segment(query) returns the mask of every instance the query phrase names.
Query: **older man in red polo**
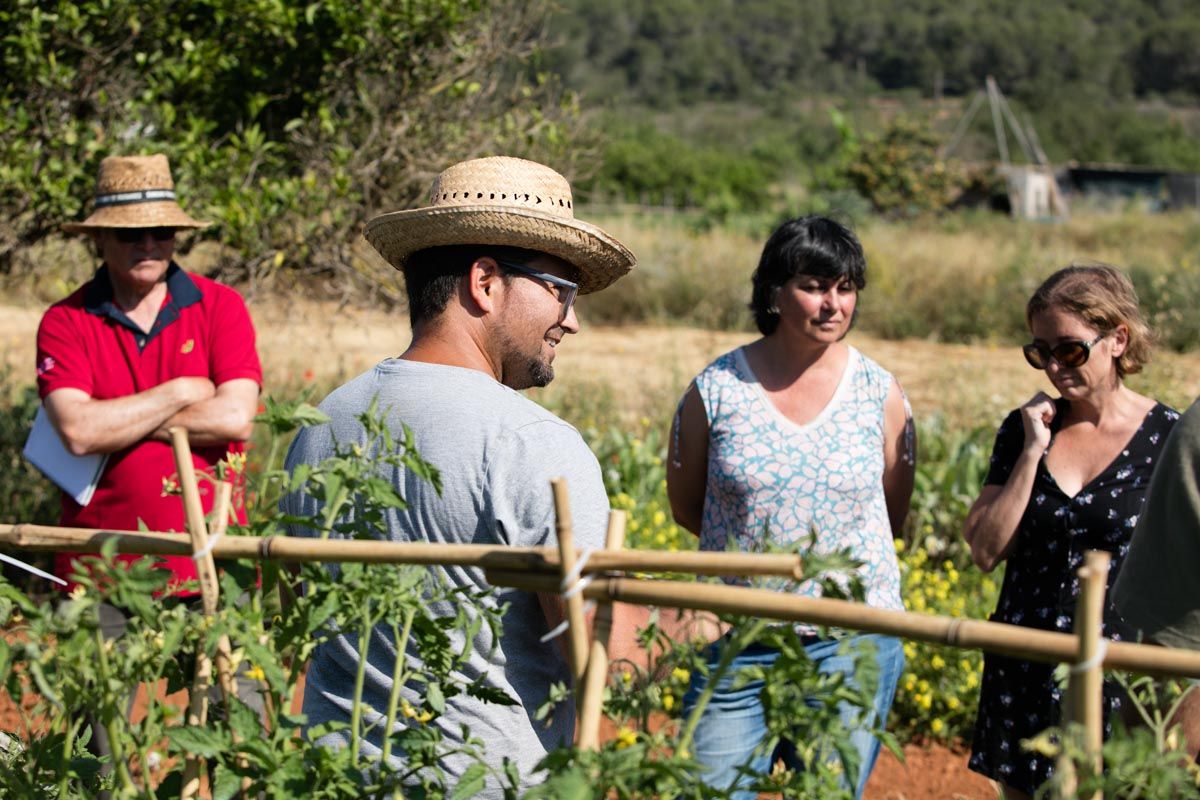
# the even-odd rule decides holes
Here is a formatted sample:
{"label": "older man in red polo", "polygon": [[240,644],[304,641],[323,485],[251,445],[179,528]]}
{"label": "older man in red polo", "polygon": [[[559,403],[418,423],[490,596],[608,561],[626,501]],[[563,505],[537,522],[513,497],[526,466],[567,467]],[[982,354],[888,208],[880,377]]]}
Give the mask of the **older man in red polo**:
{"label": "older man in red polo", "polygon": [[[39,391],[48,416],[69,450],[76,454],[109,454],[92,499],[85,506],[63,493],[61,519],[63,526],[137,530],[140,522],[153,531],[185,531],[181,499],[162,495],[163,480],[176,472],[167,432],[173,425],[187,428],[196,469],[211,472],[218,461],[242,452],[252,427],[262,377],[254,330],[243,300],[235,290],[183,270],[172,260],[176,231],[204,227],[178,205],[166,156],[107,157],[101,164],[93,214],[82,222],[63,225],[66,232],[90,234],[103,262],[89,281],[44,314],[37,334],[37,371]],[[175,584],[196,579],[195,565],[189,557],[163,558]],[[121,609],[103,605],[100,622],[106,637],[120,636],[126,621]],[[75,554],[59,554],[55,562],[56,576],[69,578]],[[205,512],[211,511],[212,493],[201,481]],[[175,590],[178,597],[198,594],[193,590]]]}
{"label": "older man in red polo", "polygon": [[[63,526],[137,529],[139,522],[156,531],[184,530],[183,506],[177,497],[162,497],[162,479],[176,472],[166,430],[176,425],[188,428],[196,469],[209,471],[230,454],[241,453],[250,434],[262,377],[254,331],[243,301],[236,291],[203,277],[186,273],[172,260],[176,230],[204,227],[176,204],[167,158],[158,156],[110,157],[102,161],[94,213],[81,223],[64,224],[64,230],[92,235],[103,261],[91,280],[45,313],[36,338],[38,387],[48,416],[70,450],[77,454],[108,453],[107,463],[91,501],[83,507],[64,494],[61,519]],[[195,578],[194,563],[187,557],[165,558],[176,583]],[[56,559],[56,575],[68,577],[72,556]],[[211,492],[205,492],[206,512],[211,505]]]}

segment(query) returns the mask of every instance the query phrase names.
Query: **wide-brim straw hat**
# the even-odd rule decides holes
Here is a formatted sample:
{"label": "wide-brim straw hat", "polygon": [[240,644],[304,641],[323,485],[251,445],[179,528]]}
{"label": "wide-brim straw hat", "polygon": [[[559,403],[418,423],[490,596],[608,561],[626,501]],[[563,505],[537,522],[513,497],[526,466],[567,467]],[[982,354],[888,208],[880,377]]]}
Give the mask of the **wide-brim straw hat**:
{"label": "wide-brim straw hat", "polygon": [[164,154],[143,156],[109,156],[101,161],[93,211],[83,222],[63,223],[62,228],[69,233],[87,233],[108,228],[145,228],[150,227],[203,228],[211,223],[194,220],[177,203],[168,160]]}
{"label": "wide-brim straw hat", "polygon": [[386,213],[368,220],[363,236],[392,265],[401,270],[412,253],[431,247],[458,245],[494,245],[521,248],[545,253],[571,263],[580,273],[580,293],[595,292],[610,285],[637,265],[635,257],[622,243],[595,225],[575,219],[571,186],[563,176],[543,164],[512,157],[490,157],[464,161],[450,167],[436,177],[431,187],[430,206]]}

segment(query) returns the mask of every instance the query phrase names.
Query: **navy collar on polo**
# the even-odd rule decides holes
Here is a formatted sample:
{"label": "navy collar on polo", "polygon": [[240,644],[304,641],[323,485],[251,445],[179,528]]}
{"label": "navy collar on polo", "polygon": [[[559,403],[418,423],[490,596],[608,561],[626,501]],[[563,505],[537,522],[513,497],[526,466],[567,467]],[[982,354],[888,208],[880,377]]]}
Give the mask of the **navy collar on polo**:
{"label": "navy collar on polo", "polygon": [[165,328],[177,320],[181,309],[199,302],[203,294],[189,276],[173,260],[169,265],[165,276],[169,300],[159,311],[150,332],[146,333],[127,316],[113,301],[113,289],[106,264],[98,268],[84,295],[84,309],[94,315],[106,317],[127,328],[133,333],[139,352],[143,351],[147,344]]}

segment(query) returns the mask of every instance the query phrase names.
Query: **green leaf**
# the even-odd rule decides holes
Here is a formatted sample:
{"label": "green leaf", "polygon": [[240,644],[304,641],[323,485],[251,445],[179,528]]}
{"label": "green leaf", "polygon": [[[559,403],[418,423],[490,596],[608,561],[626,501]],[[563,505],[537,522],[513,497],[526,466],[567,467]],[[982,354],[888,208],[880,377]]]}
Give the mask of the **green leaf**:
{"label": "green leaf", "polygon": [[466,769],[450,796],[450,800],[465,800],[476,795],[485,788],[489,768],[483,763],[473,763]]}
{"label": "green leaf", "polygon": [[167,737],[180,753],[186,755],[196,755],[207,758],[212,758],[232,747],[232,742],[227,735],[214,729],[195,726],[173,727],[167,730]]}
{"label": "green leaf", "polygon": [[216,768],[212,792],[213,800],[231,800],[241,792],[241,779],[239,775],[219,763]]}
{"label": "green leaf", "polygon": [[426,692],[426,704],[433,710],[439,714],[445,713],[445,700],[442,688],[438,683],[432,683],[428,685]]}

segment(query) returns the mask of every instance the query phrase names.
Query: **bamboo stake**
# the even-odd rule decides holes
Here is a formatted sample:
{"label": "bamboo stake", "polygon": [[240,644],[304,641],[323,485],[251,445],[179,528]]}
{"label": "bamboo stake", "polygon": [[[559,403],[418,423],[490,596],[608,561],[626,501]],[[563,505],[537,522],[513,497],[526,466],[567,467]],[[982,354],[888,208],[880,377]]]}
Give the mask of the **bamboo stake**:
{"label": "bamboo stake", "polygon": [[[1085,556],[1085,565],[1077,571],[1082,585],[1075,612],[1074,628],[1079,644],[1077,667],[1072,668],[1067,697],[1071,712],[1070,720],[1083,726],[1083,748],[1098,775],[1102,767],[1103,723],[1103,673],[1099,660],[1105,594],[1111,555],[1102,551],[1088,551]],[[1101,792],[1087,796],[1093,800],[1103,800]],[[1070,787],[1073,795],[1076,787]]]}
{"label": "bamboo stake", "polygon": [[[186,429],[174,426],[169,430],[184,506],[192,553],[198,553],[206,549],[208,536]],[[188,725],[203,726],[207,718],[207,694],[211,681],[212,665],[203,647],[196,651],[195,674],[189,697]],[[215,613],[217,600],[213,592],[215,581],[215,569],[210,556],[198,560],[196,564],[205,616]],[[193,753],[186,755],[181,800],[198,796],[204,765],[203,758]]]}
{"label": "bamboo stake", "polygon": [[[234,698],[238,697],[238,684],[232,661],[232,644],[228,635],[223,633],[218,640],[216,664],[218,676],[225,704],[227,717],[232,718],[232,705]],[[231,512],[233,485],[228,481],[219,481],[216,486],[213,507],[214,530],[213,538],[218,540],[226,535]],[[253,782],[249,775],[243,775],[241,782],[242,795],[246,796],[250,790]],[[240,745],[242,740],[238,733],[231,729],[231,738],[234,745]],[[214,567],[213,573],[213,596],[216,597],[219,587]],[[244,756],[238,759],[239,766],[246,770],[250,764]],[[206,559],[211,563],[213,558],[209,555]]]}
{"label": "bamboo stake", "polygon": [[[611,602],[599,602],[594,620],[592,639],[580,709],[578,745],[582,749],[596,750],[599,746],[599,732],[604,688],[608,677],[609,659],[608,650],[612,629],[613,608]],[[606,550],[620,550],[624,544],[626,520],[626,512],[613,509],[610,513],[605,546]]]}
{"label": "bamboo stake", "polygon": [[[211,548],[215,559],[387,563],[463,566],[559,574],[561,562],[556,548],[495,545],[450,544],[276,537],[225,536]],[[595,551],[583,570],[584,574],[614,571],[641,572],[670,572],[711,576],[734,575],[803,578],[801,561],[798,555],[689,551],[624,550],[620,551]],[[190,541],[174,533],[125,531],[91,528],[70,528],[22,524],[0,524],[0,546],[30,550],[99,553],[105,541],[117,540],[117,552],[150,555],[192,555]]]}
{"label": "bamboo stake", "polygon": [[[570,588],[565,584],[575,570],[576,554],[573,536],[573,525],[566,479],[559,477],[551,480],[553,492],[556,518],[556,532],[559,548],[560,570],[560,594]],[[584,619],[582,594],[578,592],[566,597],[566,612],[568,644],[568,652],[574,687],[578,689],[583,683],[587,666],[588,646],[586,624]]]}
{"label": "bamboo stake", "polygon": [[[218,641],[216,663],[218,678],[228,711],[232,697],[237,697],[238,690],[237,681],[232,668],[232,647],[228,634],[222,634]],[[221,481],[216,486],[213,508],[214,518],[214,538],[223,538],[227,531],[232,497],[232,484],[227,481]],[[215,607],[219,591],[219,584],[211,553],[203,560],[208,562],[211,585],[210,591]]]}
{"label": "bamboo stake", "polygon": [[[1071,634],[1043,631],[1015,625],[874,608],[847,601],[822,598],[810,598],[760,589],[720,585],[613,577],[597,579],[582,592],[586,598],[669,608],[692,609],[803,622],[893,636],[968,649],[978,649],[1018,658],[1051,663],[1075,663],[1079,654],[1078,638]],[[1102,665],[1105,670],[1115,669],[1159,677],[1179,676],[1200,678],[1200,653],[1188,650],[1123,642],[1109,642]],[[554,579],[527,573],[487,570],[488,583],[537,591],[554,591]]]}

